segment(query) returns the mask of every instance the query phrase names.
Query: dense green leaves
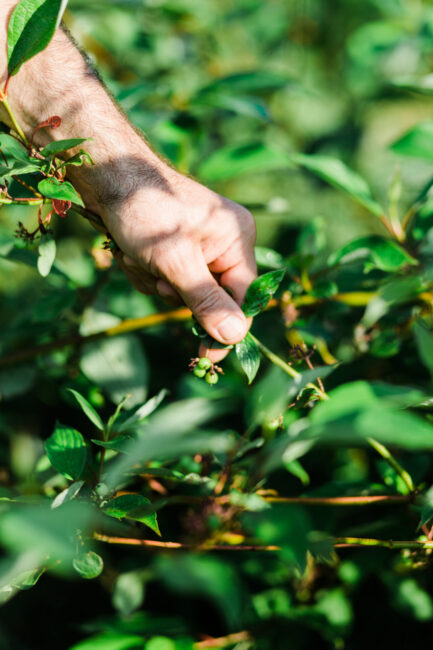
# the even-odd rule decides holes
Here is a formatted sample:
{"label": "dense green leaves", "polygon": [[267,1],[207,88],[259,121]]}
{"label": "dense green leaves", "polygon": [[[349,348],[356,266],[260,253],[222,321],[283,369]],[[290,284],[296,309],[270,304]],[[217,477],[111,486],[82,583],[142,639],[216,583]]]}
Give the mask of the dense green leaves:
{"label": "dense green leaves", "polygon": [[242,368],[247,376],[249,385],[254,380],[260,365],[260,353],[257,344],[251,334],[249,332],[244,339],[235,346],[236,355]]}
{"label": "dense green leaves", "polygon": [[20,68],[22,64],[43,50],[50,41],[66,7],[67,0],[20,0],[11,14],[8,25],[7,53],[8,57],[8,72],[9,76],[16,74]]}
{"label": "dense green leaves", "polygon": [[81,198],[73,186],[67,181],[60,181],[54,178],[46,178],[38,183],[38,190],[45,196],[52,199],[67,201],[71,201],[83,207],[85,206]]}
{"label": "dense green leaves", "polygon": [[249,287],[245,296],[242,308],[246,316],[250,317],[255,316],[262,311],[263,311],[271,298],[277,290],[285,274],[285,269],[278,269],[280,270],[271,271],[256,278]]}
{"label": "dense green leaves", "polygon": [[47,439],[45,444],[46,452],[51,463],[56,470],[70,479],[79,479],[84,468],[86,457],[86,447],[84,439],[81,433],[69,427],[57,423],[54,433]]}

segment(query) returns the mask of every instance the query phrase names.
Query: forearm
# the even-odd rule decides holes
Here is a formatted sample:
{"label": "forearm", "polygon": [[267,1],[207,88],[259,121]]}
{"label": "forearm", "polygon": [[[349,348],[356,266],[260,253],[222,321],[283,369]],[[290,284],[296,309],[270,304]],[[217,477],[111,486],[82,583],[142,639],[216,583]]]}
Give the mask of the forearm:
{"label": "forearm", "polygon": [[[90,209],[100,212],[104,205],[118,203],[131,195],[136,190],[139,183],[156,186],[166,183],[166,167],[150,149],[122,114],[76,47],[62,30],[58,30],[48,48],[25,64],[16,76],[10,80],[8,91],[9,102],[25,134],[30,137],[36,126],[52,115],[59,115],[63,121],[58,129],[39,129],[35,135],[35,143],[43,145],[54,139],[77,137],[93,138],[83,145],[95,162],[94,167],[72,168],[71,177]],[[16,1],[2,0],[0,10],[0,51],[6,52],[7,21]],[[7,76],[6,56],[1,58],[1,82],[3,87]]]}

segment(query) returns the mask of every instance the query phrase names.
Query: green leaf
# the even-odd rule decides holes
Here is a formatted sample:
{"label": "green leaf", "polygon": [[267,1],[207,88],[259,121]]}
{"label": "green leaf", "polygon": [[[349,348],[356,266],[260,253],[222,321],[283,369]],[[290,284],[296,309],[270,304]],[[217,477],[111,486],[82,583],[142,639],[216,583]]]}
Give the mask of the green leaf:
{"label": "green leaf", "polygon": [[184,454],[209,452],[216,453],[224,453],[233,446],[234,440],[231,432],[199,431],[197,427],[214,416],[222,414],[233,408],[233,401],[227,400],[194,398],[171,404],[153,415],[149,422],[146,434],[139,437],[130,443],[125,453],[118,457],[109,470],[106,481],[111,490],[117,487],[124,479],[124,474],[130,472],[137,473],[137,463],[143,464],[149,461],[178,458]]}
{"label": "green leaf", "polygon": [[26,148],[12,136],[4,133],[0,133],[0,149],[2,153],[2,163],[0,166],[0,175],[4,178],[8,178],[13,175],[25,174],[39,171],[45,162],[30,156]]}
{"label": "green leaf", "polygon": [[81,433],[71,428],[58,423],[53,434],[45,441],[45,447],[47,455],[53,467],[60,473],[73,480],[80,478],[82,472],[84,468],[86,457],[86,448],[84,439]]}
{"label": "green leaf", "polygon": [[38,253],[37,266],[39,272],[42,277],[47,277],[49,274],[55,259],[56,253],[56,243],[51,235],[42,235],[41,238],[38,249]]}
{"label": "green leaf", "polygon": [[42,149],[41,154],[46,157],[49,156],[54,156],[69,149],[73,148],[81,144],[87,140],[87,138],[70,138],[72,139],[67,139],[55,141],[50,142],[49,144]]}
{"label": "green leaf", "polygon": [[23,63],[42,51],[49,43],[60,21],[68,0],[21,0],[14,9],[9,20],[7,42],[8,68],[8,75],[11,76],[17,73]]}
{"label": "green leaf", "polygon": [[256,315],[265,309],[269,301],[277,290],[285,274],[285,269],[278,269],[280,270],[271,271],[260,276],[255,279],[248,288],[242,307],[243,311],[248,318]]}
{"label": "green leaf", "polygon": [[419,530],[423,525],[430,524],[433,518],[433,487],[430,487],[421,497],[422,501],[421,517],[418,527]]}
{"label": "green leaf", "polygon": [[54,509],[70,501],[75,498],[83,486],[85,481],[78,481],[73,483],[67,488],[58,494],[54,499],[51,504],[51,508]]}
{"label": "green leaf", "polygon": [[433,331],[427,327],[427,324],[420,320],[417,320],[413,326],[413,331],[418,350],[419,355],[423,363],[427,368],[433,377]]}
{"label": "green leaf", "polygon": [[6,511],[2,511],[0,526],[0,541],[13,553],[29,551],[45,563],[48,555],[50,560],[59,559],[71,562],[76,553],[77,529],[87,532],[88,527],[95,518],[95,511],[85,502],[72,501],[60,508],[50,509],[47,503],[38,503],[29,506],[22,504],[14,505]]}
{"label": "green leaf", "polygon": [[235,349],[239,363],[247,376],[249,385],[251,384],[256,375],[260,365],[260,353],[257,344],[249,332],[248,332],[244,339],[240,342],[236,344]]}
{"label": "green leaf", "polygon": [[99,576],[103,570],[104,566],[103,560],[97,553],[90,551],[77,555],[73,560],[73,566],[74,568],[80,576],[86,579],[93,579]]}
{"label": "green leaf", "polygon": [[95,439],[91,439],[92,442],[98,446],[113,450],[113,451],[127,453],[128,449],[130,443],[136,439],[134,436],[129,433],[123,433],[110,440],[106,441]]}
{"label": "green leaf", "polygon": [[124,494],[110,500],[103,508],[104,513],[114,518],[120,519],[132,519],[144,524],[157,534],[161,536],[155,512],[147,514],[152,507],[150,500],[138,494]]}
{"label": "green leaf", "polygon": [[340,263],[346,263],[367,257],[369,258],[369,268],[376,268],[388,272],[393,272],[401,269],[408,265],[417,265],[418,261],[409,254],[404,248],[394,241],[386,239],[375,235],[359,238],[347,244],[330,256],[328,263],[331,266]]}
{"label": "green leaf", "polygon": [[325,156],[297,154],[292,157],[294,162],[315,174],[333,186],[344,191],[370,211],[377,216],[383,215],[383,209],[380,204],[376,202],[372,196],[371,191],[366,181],[360,176],[349,168],[340,160]]}
{"label": "green leaf", "polygon": [[265,267],[273,269],[280,269],[284,264],[284,257],[279,253],[269,248],[261,246],[256,246],[254,250],[255,250],[255,254],[256,262],[259,267]]}
{"label": "green leaf", "polygon": [[68,391],[73,395],[80,406],[82,410],[88,418],[99,430],[104,431],[104,424],[102,420],[99,415],[94,408],[80,393],[73,389],[69,388]]}
{"label": "green leaf", "polygon": [[108,632],[103,634],[97,635],[81,641],[69,648],[69,650],[141,650],[143,647],[143,637],[141,636],[118,632]]}
{"label": "green leaf", "polygon": [[143,602],[144,594],[144,588],[143,579],[138,571],[130,571],[132,572],[122,573],[117,579],[114,586],[114,590],[112,599],[113,605],[123,616],[129,616],[135,611],[140,608]]}
{"label": "green leaf", "polygon": [[54,178],[45,178],[38,183],[38,190],[46,197],[59,200],[70,201],[84,207],[84,204],[80,196],[72,185],[67,181],[60,181]]}
{"label": "green leaf", "polygon": [[113,402],[117,403],[121,401],[125,395],[129,395],[129,402],[131,406],[144,401],[146,397],[147,385],[149,372],[148,363],[139,338],[135,335],[130,334],[106,340],[102,340],[88,343],[83,346],[80,364],[81,371],[99,387],[106,391]]}
{"label": "green leaf", "polygon": [[261,172],[278,169],[283,169],[291,166],[291,160],[289,155],[283,151],[263,144],[249,144],[247,145],[234,147],[230,146],[219,149],[209,156],[200,166],[198,170],[199,176],[204,180],[210,182],[214,182],[223,180],[237,176],[241,174],[260,171]]}
{"label": "green leaf", "polygon": [[120,433],[128,430],[129,429],[134,429],[143,423],[158,407],[168,394],[167,389],[162,389],[159,393],[150,399],[143,405],[135,411],[132,415],[128,415],[125,420],[121,421],[116,427],[116,430]]}
{"label": "green leaf", "polygon": [[422,158],[433,161],[433,121],[425,122],[417,125],[392,144],[391,148],[395,153],[418,158]]}

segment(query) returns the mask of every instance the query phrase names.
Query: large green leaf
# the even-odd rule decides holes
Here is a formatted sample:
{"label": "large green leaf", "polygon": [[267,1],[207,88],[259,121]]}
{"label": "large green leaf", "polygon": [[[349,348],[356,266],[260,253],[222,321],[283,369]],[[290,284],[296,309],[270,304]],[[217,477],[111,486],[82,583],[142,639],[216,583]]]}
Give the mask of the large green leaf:
{"label": "large green leaf", "polygon": [[240,342],[236,344],[235,349],[239,362],[242,368],[247,376],[249,385],[254,380],[260,365],[260,353],[257,344],[249,332],[248,332],[244,339]]}
{"label": "large green leaf", "polygon": [[374,214],[380,217],[383,213],[383,209],[380,204],[376,202],[372,196],[370,188],[365,180],[339,160],[327,156],[315,155],[297,154],[292,157],[293,161],[321,178],[335,187],[344,191]]}
{"label": "large green leaf", "polygon": [[144,524],[157,534],[161,536],[157,520],[156,512],[148,512],[153,508],[150,500],[138,494],[124,494],[114,498],[107,502],[103,509],[106,514],[117,519],[132,519]]}
{"label": "large green leaf", "polygon": [[40,557],[44,563],[49,555],[51,563],[55,559],[71,561],[76,552],[77,536],[77,529],[84,532],[95,518],[95,512],[88,503],[73,501],[60,508],[50,509],[48,504],[22,505],[24,504],[15,505],[2,512],[0,520],[0,542],[13,553],[30,551]]}
{"label": "large green leaf", "polygon": [[16,74],[20,68],[22,64],[43,50],[49,43],[60,21],[68,0],[21,0],[14,9],[9,19],[7,43],[8,71],[9,76]]}
{"label": "large green leaf", "polygon": [[38,183],[38,190],[45,196],[52,199],[67,201],[70,201],[84,207],[84,204],[80,196],[72,185],[67,181],[60,181],[54,178],[46,178]]}
{"label": "large green leaf", "polygon": [[139,338],[135,335],[130,334],[110,339],[91,342],[83,345],[80,364],[81,369],[86,376],[98,386],[107,392],[111,400],[116,403],[120,402],[126,395],[130,396],[128,401],[132,405],[144,402],[146,395],[149,370],[147,360]]}
{"label": "large green leaf", "polygon": [[244,173],[260,171],[261,172],[278,169],[283,169],[291,166],[291,160],[289,155],[282,150],[262,144],[250,144],[241,146],[229,146],[221,148],[210,155],[200,166],[198,170],[199,177],[208,182],[212,182],[221,181]]}
{"label": "large green leaf", "polygon": [[393,143],[391,147],[394,152],[399,154],[413,157],[422,158],[433,161],[433,121],[420,123],[406,133],[399,139]]}
{"label": "large green leaf", "polygon": [[391,272],[399,270],[407,265],[417,265],[418,261],[414,258],[401,246],[394,241],[375,235],[371,235],[350,242],[331,255],[328,261],[329,265],[334,265],[338,263],[346,263],[366,257],[370,260],[367,268],[376,268],[384,271]]}
{"label": "large green leaf", "polygon": [[46,440],[45,445],[46,452],[49,459],[54,468],[60,473],[71,479],[79,479],[84,468],[86,457],[86,447],[84,439],[81,433],[72,428],[57,423],[54,433]]}
{"label": "large green leaf", "polygon": [[254,316],[263,311],[271,298],[277,290],[285,274],[285,269],[280,269],[268,272],[256,278],[248,288],[242,305],[242,309],[246,316],[250,317]]}

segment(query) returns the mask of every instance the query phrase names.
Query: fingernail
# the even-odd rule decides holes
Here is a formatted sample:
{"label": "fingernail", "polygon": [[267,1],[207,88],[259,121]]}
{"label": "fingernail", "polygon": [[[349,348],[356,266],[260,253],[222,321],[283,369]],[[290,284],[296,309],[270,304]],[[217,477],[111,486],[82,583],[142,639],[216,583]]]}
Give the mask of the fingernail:
{"label": "fingernail", "polygon": [[217,328],[217,331],[221,338],[227,341],[237,340],[244,331],[245,327],[244,320],[240,317],[232,315],[227,317],[221,322]]}

